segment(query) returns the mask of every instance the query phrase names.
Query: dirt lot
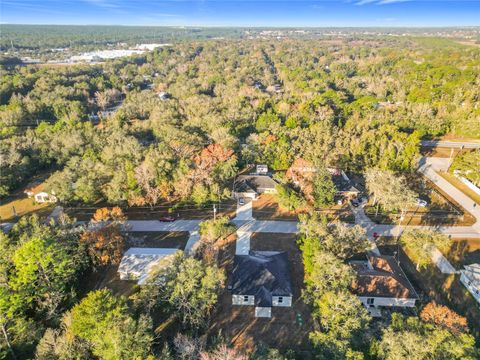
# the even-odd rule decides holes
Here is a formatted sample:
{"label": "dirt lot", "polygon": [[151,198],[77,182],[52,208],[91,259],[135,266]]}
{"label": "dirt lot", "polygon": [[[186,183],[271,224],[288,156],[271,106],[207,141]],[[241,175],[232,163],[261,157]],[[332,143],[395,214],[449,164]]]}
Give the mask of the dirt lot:
{"label": "dirt lot", "polygon": [[167,248],[173,248],[184,249],[186,244],[188,240],[189,234],[188,232],[135,232],[130,234],[127,243],[127,247],[144,247]]}
{"label": "dirt lot", "polygon": [[431,157],[435,157],[446,158],[453,157],[460,153],[465,152],[468,150],[461,151],[463,150],[457,149],[443,148],[439,148],[423,147],[425,148],[421,148],[420,153],[422,156]]}
{"label": "dirt lot", "polygon": [[128,296],[132,294],[138,281],[132,281],[120,280],[118,272],[118,266],[110,265],[99,268],[95,271],[93,271],[86,275],[84,280],[80,289],[80,294],[79,298],[85,296],[88,292],[104,288],[108,288],[114,293],[118,295]]}
{"label": "dirt lot", "polygon": [[[420,207],[409,209],[402,223],[404,225],[425,225],[434,226],[438,225],[459,226],[469,226],[475,223],[476,219],[445,193],[424,177],[417,174],[408,178],[408,182],[411,188],[418,193],[420,198],[427,201],[428,206],[424,208]],[[376,217],[376,207],[370,204],[365,207],[365,212],[374,222],[382,224],[398,224],[399,213],[389,212],[383,212],[381,209]]]}
{"label": "dirt lot", "polygon": [[280,208],[276,200],[274,195],[262,194],[258,199],[252,202],[253,206],[253,218],[260,220],[285,220],[298,221],[298,214],[284,209]]}
{"label": "dirt lot", "polygon": [[[298,213],[292,212],[281,208],[276,200],[274,195],[262,194],[257,200],[253,201],[253,218],[260,220],[275,220],[298,221]],[[318,210],[318,212],[326,216],[331,221],[335,221],[354,222],[354,217],[346,201],[345,201],[343,205],[333,205],[327,209]]]}
{"label": "dirt lot", "polygon": [[480,239],[459,239],[454,241],[449,251],[446,255],[447,259],[458,269],[462,268],[464,264],[465,265],[476,263],[480,263]]}
{"label": "dirt lot", "polygon": [[[461,315],[467,317],[470,328],[473,329],[473,335],[480,339],[480,308],[474,299],[461,283],[459,274],[442,274],[433,263],[418,271],[415,265],[410,259],[407,253],[401,250],[400,253],[400,265],[418,292],[420,299],[417,303],[418,308],[433,300],[441,304],[448,306]],[[386,254],[393,255],[393,251],[396,251],[396,246],[381,246],[380,250],[382,254]],[[471,244],[470,240],[462,240],[454,243],[450,252],[456,252],[456,243],[461,248],[463,244]],[[478,247],[474,250],[465,252],[465,254],[473,253],[473,256],[478,258]],[[472,246],[479,246],[475,242]],[[453,265],[460,268],[457,264]]]}
{"label": "dirt lot", "polygon": [[0,205],[0,221],[12,221],[10,222],[16,221],[19,217],[23,216],[36,214],[41,217],[49,215],[53,209],[55,205],[49,203],[45,203],[41,204],[35,203],[34,198],[28,198],[23,193],[16,196],[2,201]]}
{"label": "dirt lot", "polygon": [[[312,323],[309,317],[310,311],[300,298],[303,281],[303,266],[300,252],[296,244],[296,239],[294,235],[286,234],[277,234],[255,233],[251,239],[251,250],[282,250],[288,252],[292,279],[294,298],[292,308],[272,308],[272,319],[260,319],[254,317],[254,307],[231,306],[231,295],[227,289],[221,294],[218,305],[213,315],[209,332],[213,335],[220,332],[236,346],[250,349],[259,344],[259,339],[265,344],[282,350],[293,349],[301,353],[309,349],[308,334],[312,327]],[[236,243],[232,240],[223,246],[219,258],[220,265],[229,271],[232,265]],[[304,321],[303,327],[299,325],[296,320],[299,313]],[[308,359],[307,354],[302,357]]]}
{"label": "dirt lot", "polygon": [[[161,217],[170,216],[180,219],[208,219],[213,217],[213,205],[203,206],[199,207],[191,204],[186,204],[175,207],[174,204],[165,204],[152,207],[130,207],[122,208],[128,219],[133,220],[154,220]],[[69,216],[74,217],[78,220],[82,220],[86,221],[90,220],[97,209],[103,207],[111,207],[116,205],[100,203],[93,206],[85,206],[67,207],[65,210]],[[217,208],[218,210],[217,215],[222,215],[231,217],[235,217],[236,205],[236,201],[232,200],[226,200],[221,202]]]}

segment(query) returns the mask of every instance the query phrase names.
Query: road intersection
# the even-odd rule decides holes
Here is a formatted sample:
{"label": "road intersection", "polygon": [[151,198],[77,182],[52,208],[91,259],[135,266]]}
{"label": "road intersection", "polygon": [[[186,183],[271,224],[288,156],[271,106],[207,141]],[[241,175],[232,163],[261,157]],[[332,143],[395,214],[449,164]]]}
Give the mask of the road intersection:
{"label": "road intersection", "polygon": [[[446,171],[451,163],[449,158],[421,158],[418,171],[422,174],[456,201],[476,218],[476,223],[471,226],[445,226],[433,227],[438,231],[453,238],[480,238],[480,206],[438,174],[437,171]],[[255,232],[276,233],[288,233],[297,234],[299,222],[293,221],[265,220],[257,220],[253,219],[252,201],[247,200],[245,204],[238,205],[235,218],[231,222],[237,226],[237,233],[236,254],[240,255],[248,253],[250,246],[250,235]],[[201,220],[179,220],[172,222],[162,222],[155,220],[130,220],[128,223],[130,232],[189,232],[190,236],[185,250],[190,252],[200,238],[198,231]],[[406,226],[375,224],[364,213],[363,205],[356,208],[351,207],[355,218],[355,223],[366,229],[368,238],[373,242],[375,234],[379,236],[398,236],[407,229],[431,229],[431,226]],[[432,253],[432,257],[436,258],[439,266],[444,263],[444,257],[437,253]],[[449,270],[449,264],[445,264],[444,269]]]}

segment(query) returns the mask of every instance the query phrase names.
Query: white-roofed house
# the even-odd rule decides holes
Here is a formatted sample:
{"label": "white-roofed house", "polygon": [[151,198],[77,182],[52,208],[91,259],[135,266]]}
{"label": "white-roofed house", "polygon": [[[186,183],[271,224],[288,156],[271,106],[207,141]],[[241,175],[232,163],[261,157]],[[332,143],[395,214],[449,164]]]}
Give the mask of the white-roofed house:
{"label": "white-roofed house", "polygon": [[480,264],[478,263],[473,263],[475,264],[465,265],[463,270],[461,270],[461,275],[460,280],[475,299],[480,304]]}
{"label": "white-roofed house", "polygon": [[174,258],[174,255],[181,250],[174,248],[130,248],[125,252],[118,269],[118,272],[121,280],[138,280],[138,284],[141,285],[147,281],[148,277],[153,269],[156,269],[162,266],[168,266]]}

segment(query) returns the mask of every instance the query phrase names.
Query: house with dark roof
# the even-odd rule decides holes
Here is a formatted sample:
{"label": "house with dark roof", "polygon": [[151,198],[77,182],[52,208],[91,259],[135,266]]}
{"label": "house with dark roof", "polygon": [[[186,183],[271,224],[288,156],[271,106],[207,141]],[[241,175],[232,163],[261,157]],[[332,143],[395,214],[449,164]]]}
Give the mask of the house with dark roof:
{"label": "house with dark roof", "polygon": [[356,186],[354,186],[352,182],[348,177],[343,170],[333,169],[328,169],[332,176],[332,180],[337,190],[336,195],[341,195],[347,197],[355,197],[359,195],[360,191]]}
{"label": "house with dark roof", "polygon": [[366,261],[354,261],[349,262],[356,272],[356,278],[352,285],[352,292],[357,295],[364,305],[370,312],[374,316],[381,316],[379,309],[381,307],[414,307],[418,296],[415,290],[402,269],[394,257],[381,255],[368,255]]}
{"label": "house with dark roof", "polygon": [[268,175],[262,175],[253,174],[249,175],[239,175],[236,179],[234,185],[234,189],[233,194],[235,198],[245,198],[256,199],[259,194],[266,193],[276,193],[276,187],[278,183]]}
{"label": "house with dark roof", "polygon": [[271,307],[291,307],[293,294],[289,270],[287,253],[275,251],[250,251],[248,255],[236,255],[235,257],[229,285],[232,295],[232,304],[243,306],[255,306],[255,317],[271,317]]}

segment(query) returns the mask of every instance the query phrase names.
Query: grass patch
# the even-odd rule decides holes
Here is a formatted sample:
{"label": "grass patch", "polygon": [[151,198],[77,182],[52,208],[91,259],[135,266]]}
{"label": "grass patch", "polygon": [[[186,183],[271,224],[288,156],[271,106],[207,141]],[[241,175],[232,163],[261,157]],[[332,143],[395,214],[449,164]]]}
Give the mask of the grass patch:
{"label": "grass patch", "polygon": [[46,216],[50,214],[54,207],[54,204],[48,203],[36,203],[33,198],[27,198],[22,192],[21,196],[19,193],[16,197],[9,198],[1,202],[0,207],[0,221],[11,222],[18,220],[21,216],[36,214],[40,216]]}
{"label": "grass patch", "polygon": [[451,174],[446,172],[442,172],[438,174],[441,176],[459,190],[469,197],[474,201],[479,204],[480,204],[480,195],[477,194],[457,178]]}

